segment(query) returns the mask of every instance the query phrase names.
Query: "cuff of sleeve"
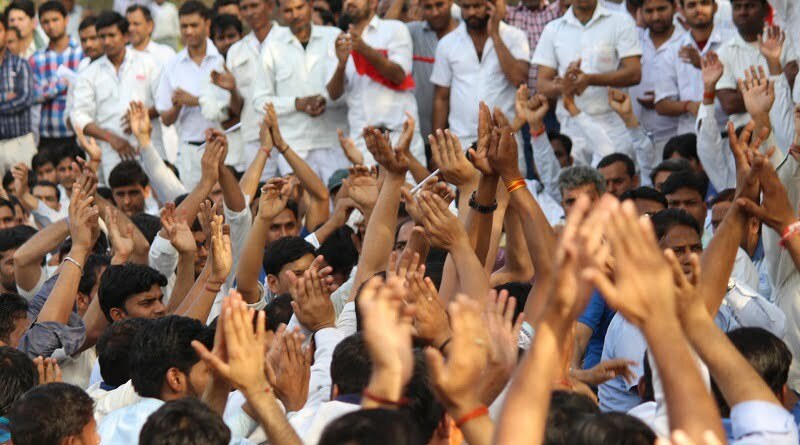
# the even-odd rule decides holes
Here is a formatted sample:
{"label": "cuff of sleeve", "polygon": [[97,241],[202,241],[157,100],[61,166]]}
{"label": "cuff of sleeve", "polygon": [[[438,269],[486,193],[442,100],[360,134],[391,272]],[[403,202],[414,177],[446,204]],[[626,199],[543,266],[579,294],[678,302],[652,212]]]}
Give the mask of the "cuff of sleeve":
{"label": "cuff of sleeve", "polygon": [[755,400],[740,403],[734,406],[731,410],[730,416],[734,441],[750,435],[779,434],[790,434],[791,430],[796,428],[792,415],[782,407],[768,402]]}
{"label": "cuff of sleeve", "polygon": [[310,234],[304,238],[307,242],[314,246],[315,249],[319,249],[321,244],[320,243],[315,233]]}
{"label": "cuff of sleeve", "polygon": [[273,96],[271,99],[277,115],[282,115],[290,113],[296,111],[295,106],[295,102],[297,98],[293,96]]}
{"label": "cuff of sleeve", "polygon": [[50,357],[56,349],[63,349],[66,356],[70,356],[79,350],[86,337],[86,328],[82,321],[74,326],[52,321],[46,322],[34,323],[21,339],[18,349],[25,353],[32,359],[39,356]]}
{"label": "cuff of sleeve", "polygon": [[169,239],[164,238],[159,234],[157,234],[151,246],[151,252],[156,252],[160,254],[167,255],[178,255],[177,251],[171,243]]}
{"label": "cuff of sleeve", "polygon": [[244,209],[238,212],[231,210],[227,206],[223,201],[223,210],[226,221],[230,224],[232,222],[236,222],[240,220],[249,219],[250,217],[250,210],[248,205],[245,205]]}
{"label": "cuff of sleeve", "polygon": [[69,117],[73,128],[78,128],[82,130],[89,124],[93,122],[92,118],[80,112],[72,112]]}

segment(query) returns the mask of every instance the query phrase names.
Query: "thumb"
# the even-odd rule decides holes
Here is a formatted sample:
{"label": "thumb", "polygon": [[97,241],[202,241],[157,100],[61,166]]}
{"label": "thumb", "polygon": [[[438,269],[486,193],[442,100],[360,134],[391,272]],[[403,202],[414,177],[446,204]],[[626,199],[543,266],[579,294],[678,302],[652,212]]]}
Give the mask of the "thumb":
{"label": "thumb", "polygon": [[739,198],[736,202],[745,212],[749,214],[758,218],[763,221],[768,215],[765,209],[754,202],[748,198]]}
{"label": "thumb", "polygon": [[429,347],[424,350],[424,354],[428,367],[429,372],[434,382],[437,386],[443,382],[446,379],[445,372],[444,358],[440,352],[432,347]]}

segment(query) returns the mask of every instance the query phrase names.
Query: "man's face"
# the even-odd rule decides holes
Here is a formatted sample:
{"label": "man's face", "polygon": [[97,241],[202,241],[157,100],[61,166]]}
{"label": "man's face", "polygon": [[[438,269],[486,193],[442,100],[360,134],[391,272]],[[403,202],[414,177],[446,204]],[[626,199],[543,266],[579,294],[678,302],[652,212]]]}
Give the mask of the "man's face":
{"label": "man's face", "polygon": [[112,196],[116,207],[122,211],[126,216],[130,218],[139,213],[143,212],[145,208],[145,195],[144,188],[140,185],[130,185],[126,186],[123,186],[112,189]]}
{"label": "man's face", "polygon": [[37,181],[47,181],[55,183],[58,183],[58,180],[55,167],[52,163],[48,162],[39,167],[36,171],[36,177]]}
{"label": "man's face", "polygon": [[560,166],[564,168],[571,166],[573,163],[573,159],[568,153],[563,143],[558,139],[551,139],[550,141],[552,148],[553,146],[554,153],[559,162]]}
{"label": "man's face", "polygon": [[451,14],[452,0],[422,0],[421,4],[422,8],[422,19],[427,22],[433,31],[440,31],[446,29],[451,20]]}
{"label": "man's face", "polygon": [[646,28],[652,32],[657,34],[661,34],[671,29],[673,25],[673,18],[675,10],[673,3],[669,0],[645,0],[642,9],[642,14]]}
{"label": "man's face", "polygon": [[[0,51],[2,51],[6,49],[7,45],[7,35],[15,34],[13,32],[7,33],[3,24],[1,22],[0,24]],[[12,53],[14,52],[13,50]]]}
{"label": "man's face", "polygon": [[[230,27],[220,32],[216,32],[212,39],[215,46],[224,57],[226,58],[227,52],[232,45],[240,40],[242,36],[234,27]],[[221,186],[220,191],[221,193]]]}
{"label": "man's face", "polygon": [[701,195],[695,190],[685,187],[676,189],[673,193],[666,195],[669,208],[676,208],[684,210],[691,215],[702,228],[706,219],[707,207]]}
{"label": "man's face", "polygon": [[713,20],[717,7],[714,0],[683,0],[682,8],[687,22],[691,28],[706,28],[713,24]]}
{"label": "man's face", "polygon": [[343,13],[350,18],[352,22],[360,22],[368,17],[373,9],[374,5],[372,0],[345,0],[343,6]]}
{"label": "man's face", "polygon": [[761,32],[765,23],[768,8],[765,2],[758,0],[734,0],[731,2],[733,11],[732,14],[733,18],[733,22],[740,34],[754,36]]}
{"label": "man's face", "polygon": [[567,216],[569,215],[572,207],[580,196],[584,195],[588,197],[592,205],[599,199],[600,195],[596,186],[594,183],[589,183],[573,189],[562,189],[562,206]]}
{"label": "man's face", "polygon": [[[15,292],[16,294],[16,282],[14,272],[14,266],[13,257],[17,249],[11,249],[6,251],[0,252],[0,284],[6,291]],[[7,210],[5,207],[0,207],[0,216]]]}
{"label": "man's face", "polygon": [[598,169],[605,178],[606,182],[606,192],[612,194],[618,198],[625,192],[637,187],[639,182],[637,175],[630,176],[627,171],[625,164],[622,162],[615,162],[607,166]]}
{"label": "man's face", "polygon": [[61,184],[66,190],[71,190],[72,186],[75,181],[75,174],[71,167],[71,163],[75,161],[74,158],[68,157],[61,160],[56,166],[56,175],[57,183]]}
{"label": "man's face", "polygon": [[41,25],[50,40],[58,40],[64,37],[67,23],[67,19],[58,12],[54,11],[47,11],[40,17]]}
{"label": "man's face", "polygon": [[653,178],[654,186],[655,190],[661,191],[664,183],[673,172],[664,170],[663,170],[656,173]]}
{"label": "man's face", "polygon": [[398,257],[405,248],[409,240],[415,224],[413,220],[404,223],[398,232],[397,238],[394,245],[393,250],[397,253]]}
{"label": "man's face", "polygon": [[690,227],[681,225],[678,225],[671,228],[667,233],[663,239],[659,241],[659,247],[663,250],[670,249],[674,252],[682,267],[684,273],[688,276],[692,273],[690,258],[691,252],[701,256],[703,248],[700,236],[695,230]]}
{"label": "man's face", "polygon": [[127,318],[137,318],[154,319],[162,317],[166,315],[166,308],[163,302],[163,294],[160,287],[155,283],[147,292],[136,294],[124,302],[125,315],[114,321],[118,321]]}
{"label": "man's face", "polygon": [[195,256],[195,264],[194,262],[195,276],[197,277],[201,274],[203,269],[205,266],[208,256],[208,251],[205,246],[206,238],[205,232],[201,231],[196,232],[192,232],[194,237],[197,249]]}
{"label": "man's face", "polygon": [[259,29],[267,25],[272,19],[273,4],[271,1],[261,0],[242,0],[240,2],[241,14],[244,20],[251,29]]}
{"label": "man's face", "polygon": [[60,203],[57,195],[57,191],[54,187],[39,185],[33,186],[32,192],[33,196],[42,201],[46,205],[52,209],[56,211],[60,211]]}
{"label": "man's face", "polygon": [[[18,55],[22,52],[21,44],[16,31],[12,30],[7,30],[7,31],[3,28],[5,36],[5,44],[4,48],[8,50],[10,53]],[[0,45],[2,41],[0,38]]]}
{"label": "man's face", "polygon": [[99,444],[101,439],[97,431],[97,424],[94,417],[90,417],[90,421],[83,427],[79,435],[78,434],[79,443],[83,445],[90,445]]}
{"label": "man's face", "polygon": [[79,31],[79,37],[83,53],[85,54],[93,60],[103,56],[103,49],[96,29],[94,26],[90,26]]}
{"label": "man's face", "polygon": [[131,45],[137,46],[141,45],[148,40],[153,30],[154,26],[153,22],[146,19],[143,12],[138,9],[127,14],[126,17],[129,23],[129,27],[128,32]]}
{"label": "man's face", "polygon": [[489,18],[488,9],[485,1],[479,0],[465,0],[461,2],[462,13],[462,17],[468,28],[475,30],[482,30],[486,28]]}
{"label": "man's face", "polygon": [[731,207],[732,203],[728,201],[721,201],[713,205],[711,209],[711,220],[713,231],[716,232],[717,228],[721,223],[728,211]]}
{"label": "man's face", "polygon": [[234,16],[241,21],[242,19],[241,15],[241,11],[239,5],[233,4],[228,4],[220,7],[217,11],[218,14],[221,15],[225,14]]}
{"label": "man's face", "polygon": [[10,208],[6,206],[2,206],[0,209],[0,229],[6,229],[16,227],[18,224],[14,214]]}
{"label": "man's face", "polygon": [[75,5],[75,0],[60,0],[60,2],[64,5],[67,10],[68,11],[72,11]]}
{"label": "man's face", "polygon": [[666,209],[663,204],[659,202],[646,199],[634,199],[634,203],[640,216],[646,215],[647,216],[651,216],[661,211]]}
{"label": "man's face", "polygon": [[275,295],[287,292],[291,289],[291,284],[286,276],[286,271],[292,271],[297,276],[302,275],[311,265],[314,259],[313,254],[306,254],[297,260],[283,266],[276,280],[269,280],[271,285],[271,290]]}
{"label": "man's face", "polygon": [[15,226],[24,225],[29,215],[27,211],[17,204],[16,203],[14,208],[15,218]]}
{"label": "man's face", "polygon": [[9,27],[14,27],[20,30],[20,33],[23,39],[30,37],[37,24],[34,19],[28,16],[21,10],[17,9],[13,9],[7,13],[8,15],[8,23]]}
{"label": "man's face", "polygon": [[98,34],[99,38],[102,43],[102,47],[105,54],[110,58],[115,58],[121,56],[123,53],[128,40],[126,35],[122,34],[118,27],[115,25],[99,29]]}
{"label": "man's face", "polygon": [[186,396],[189,396],[199,398],[203,395],[207,386],[210,375],[210,370],[207,365],[202,359],[190,368],[188,376],[188,387]]}
{"label": "man's face", "polygon": [[209,21],[196,12],[192,14],[179,16],[180,29],[182,40],[186,46],[194,48],[200,47],[208,37],[209,29]]}
{"label": "man's face", "polygon": [[308,0],[285,0],[280,3],[280,11],[284,26],[289,26],[293,34],[298,34],[307,31],[311,25],[312,8]]}
{"label": "man's face", "polygon": [[300,226],[294,213],[289,209],[285,209],[273,219],[269,229],[267,245],[268,244],[280,238],[299,235],[300,230]]}

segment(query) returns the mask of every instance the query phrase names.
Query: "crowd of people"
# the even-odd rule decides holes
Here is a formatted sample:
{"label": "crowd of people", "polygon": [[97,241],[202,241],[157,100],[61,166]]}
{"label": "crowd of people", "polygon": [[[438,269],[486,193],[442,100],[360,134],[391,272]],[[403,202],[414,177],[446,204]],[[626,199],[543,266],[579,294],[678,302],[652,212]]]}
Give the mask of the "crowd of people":
{"label": "crowd of people", "polygon": [[210,8],[200,1],[114,0],[112,10],[94,12],[72,0],[12,0],[0,14],[0,441],[14,445],[210,444],[576,444],[800,444],[800,86],[796,85],[800,44],[800,2],[784,0],[522,0],[515,6],[496,0],[218,0]]}

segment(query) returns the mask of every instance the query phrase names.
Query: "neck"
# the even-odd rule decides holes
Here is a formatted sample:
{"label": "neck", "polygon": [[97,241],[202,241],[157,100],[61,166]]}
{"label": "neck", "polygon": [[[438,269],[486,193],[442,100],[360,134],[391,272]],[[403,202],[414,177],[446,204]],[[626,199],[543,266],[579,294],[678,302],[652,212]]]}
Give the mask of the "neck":
{"label": "neck", "polygon": [[755,42],[758,38],[759,34],[757,33],[752,33],[744,32],[740,31],[739,33],[744,41],[749,42]]}
{"label": "neck", "polygon": [[27,50],[33,41],[33,33],[31,33],[31,35],[27,37],[24,37],[20,39],[20,48],[23,50]]}
{"label": "neck", "polygon": [[529,10],[534,11],[536,11],[544,7],[548,4],[547,0],[541,0],[535,4],[531,4],[530,7],[526,6]]}
{"label": "neck", "polygon": [[4,59],[6,55],[6,51],[7,53],[6,47],[2,47],[4,48],[0,48],[0,61],[4,60]]}
{"label": "neck", "polygon": [[360,21],[356,22],[353,22],[353,26],[358,30],[362,30],[367,26],[374,16],[374,12],[370,12],[365,18]]}
{"label": "neck", "polygon": [[710,37],[713,31],[713,25],[702,27],[703,28],[696,27],[692,27],[690,31],[692,36],[695,41],[707,41]]}
{"label": "neck", "polygon": [[595,7],[590,9],[586,8],[575,8],[573,5],[573,13],[578,20],[582,23],[587,23],[592,17],[597,7],[595,4]]}
{"label": "neck", "polygon": [[125,48],[123,47],[124,48],[120,51],[114,56],[108,56],[109,60],[114,66],[114,67],[118,69],[121,65],[123,63],[126,52]]}
{"label": "neck", "polygon": [[484,26],[483,28],[479,29],[475,29],[468,27],[467,26],[467,31],[470,36],[474,38],[480,38],[488,36],[488,26]]}
{"label": "neck", "polygon": [[266,38],[270,32],[272,27],[272,23],[271,21],[267,21],[265,25],[258,28],[259,29],[254,29],[254,33],[257,38],[260,42],[263,42]]}
{"label": "neck", "polygon": [[188,53],[192,59],[197,59],[197,58],[201,59],[205,57],[207,48],[207,43],[205,39],[203,39],[202,43],[195,47],[188,47]]}
{"label": "neck", "polygon": [[451,20],[449,21],[447,26],[440,30],[433,30],[437,33],[437,38],[440,39],[446,35],[458,26],[458,21],[455,19],[451,18]]}
{"label": "neck", "polygon": [[137,45],[133,45],[135,49],[139,51],[143,51],[146,49],[150,42],[150,38],[151,37],[147,36]]}
{"label": "neck", "polygon": [[656,33],[650,30],[650,37],[656,47],[658,47],[670,38],[673,34],[675,29],[674,25],[665,31],[660,33]]}
{"label": "neck", "polygon": [[61,52],[68,47],[69,43],[69,37],[65,34],[60,37],[60,38],[50,41],[49,46],[52,49],[58,52]]}
{"label": "neck", "polygon": [[299,29],[298,29],[296,33],[294,33],[295,37],[303,44],[307,43],[310,39],[311,30],[311,26],[310,24],[307,26],[305,26]]}

